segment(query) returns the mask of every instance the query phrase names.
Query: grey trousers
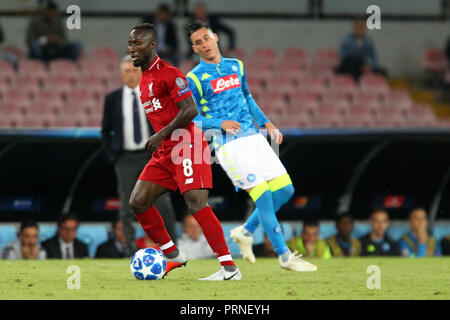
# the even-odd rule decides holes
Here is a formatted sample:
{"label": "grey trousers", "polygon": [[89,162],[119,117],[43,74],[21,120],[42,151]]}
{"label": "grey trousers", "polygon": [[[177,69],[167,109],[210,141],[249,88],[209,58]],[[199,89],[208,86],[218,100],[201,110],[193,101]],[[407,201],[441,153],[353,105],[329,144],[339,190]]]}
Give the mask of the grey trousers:
{"label": "grey trousers", "polygon": [[[123,228],[130,254],[132,255],[138,250],[135,242],[135,230],[134,225],[136,222],[136,218],[129,205],[129,200],[133,189],[141,172],[150,159],[150,154],[146,151],[138,152],[124,152],[115,164],[115,169],[118,186],[118,192],[120,200],[120,211],[119,215],[123,225]],[[154,205],[160,213],[164,221],[167,230],[174,243],[176,240],[175,223],[176,219],[174,210],[169,193],[166,193],[157,199]]]}

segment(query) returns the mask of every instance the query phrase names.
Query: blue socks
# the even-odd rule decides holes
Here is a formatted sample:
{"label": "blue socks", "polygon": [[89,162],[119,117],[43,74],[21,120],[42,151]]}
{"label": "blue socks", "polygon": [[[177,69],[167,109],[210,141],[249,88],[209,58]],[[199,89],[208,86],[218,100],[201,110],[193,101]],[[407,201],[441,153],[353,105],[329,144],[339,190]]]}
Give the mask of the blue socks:
{"label": "blue socks", "polygon": [[294,188],[288,174],[286,174],[273,180],[268,183],[264,183],[257,186],[249,193],[256,205],[256,208],[243,227],[252,234],[260,223],[275,249],[278,255],[281,255],[289,250],[286,245],[281,231],[281,227],[277,219],[275,214],[283,205],[287,203],[294,193]]}

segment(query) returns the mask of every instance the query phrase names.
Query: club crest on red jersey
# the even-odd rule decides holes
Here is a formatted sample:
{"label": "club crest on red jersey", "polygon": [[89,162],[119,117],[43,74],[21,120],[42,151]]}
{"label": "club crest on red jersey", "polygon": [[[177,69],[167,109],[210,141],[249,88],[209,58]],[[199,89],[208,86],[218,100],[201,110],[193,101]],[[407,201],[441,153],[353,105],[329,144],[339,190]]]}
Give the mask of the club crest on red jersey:
{"label": "club crest on red jersey", "polygon": [[234,88],[242,86],[241,85],[239,78],[236,74],[232,74],[232,75],[225,76],[211,81],[210,83],[211,83],[213,90],[215,94]]}

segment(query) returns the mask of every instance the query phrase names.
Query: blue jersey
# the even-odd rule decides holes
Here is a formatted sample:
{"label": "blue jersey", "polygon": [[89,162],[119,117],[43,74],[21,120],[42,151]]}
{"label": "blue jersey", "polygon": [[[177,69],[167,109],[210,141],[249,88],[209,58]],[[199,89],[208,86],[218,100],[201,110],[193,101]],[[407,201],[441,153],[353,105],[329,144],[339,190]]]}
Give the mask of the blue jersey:
{"label": "blue jersey", "polygon": [[[243,64],[241,60],[221,57],[221,61],[217,64],[204,62],[203,60],[190,72],[187,75],[188,84],[193,94],[199,113],[194,120],[204,131],[215,128],[216,132],[213,136],[214,146],[216,148],[230,139],[233,139],[258,133],[254,120],[261,128],[269,121],[254,100],[249,90]],[[227,136],[221,128],[223,120],[232,120],[240,123],[241,127],[240,131],[233,137]]]}

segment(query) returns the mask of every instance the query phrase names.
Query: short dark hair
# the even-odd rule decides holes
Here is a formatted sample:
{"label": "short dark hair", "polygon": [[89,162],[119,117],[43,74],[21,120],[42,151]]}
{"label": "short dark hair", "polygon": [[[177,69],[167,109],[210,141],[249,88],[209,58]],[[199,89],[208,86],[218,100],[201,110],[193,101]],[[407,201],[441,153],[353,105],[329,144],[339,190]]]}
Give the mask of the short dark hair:
{"label": "short dark hair", "polygon": [[319,220],[317,219],[311,218],[309,219],[305,219],[303,223],[303,228],[308,227],[319,227]]}
{"label": "short dark hair", "polygon": [[369,216],[371,218],[377,213],[382,212],[386,213],[388,216],[389,218],[389,216],[386,209],[382,207],[377,207],[375,208],[374,208],[371,212]]}
{"label": "short dark hair", "polygon": [[339,223],[342,219],[347,218],[348,218],[353,221],[353,218],[350,213],[341,213],[340,215],[339,213],[336,219],[336,223]]}
{"label": "short dark hair", "polygon": [[147,33],[151,33],[154,40],[157,40],[157,31],[156,26],[150,23],[139,23],[132,28],[132,30],[145,30]]}
{"label": "short dark hair", "polygon": [[114,217],[111,222],[112,230],[114,230],[115,226],[116,228],[117,223],[121,222],[121,220],[119,216],[117,215],[115,216]]}
{"label": "short dark hair", "polygon": [[74,220],[78,223],[77,224],[79,223],[79,219],[77,215],[73,213],[65,213],[67,214],[62,214],[58,219],[58,224],[57,222],[58,227],[63,223],[70,220]]}
{"label": "short dark hair", "polygon": [[158,11],[170,13],[170,9],[168,5],[166,4],[160,4],[157,10]]}
{"label": "short dark hair", "polygon": [[22,233],[24,229],[28,228],[33,227],[39,230],[38,225],[34,220],[23,220],[20,226],[19,233],[20,234]]}
{"label": "short dark hair", "polygon": [[425,213],[428,219],[428,215],[427,210],[426,211],[424,207],[417,206],[419,207],[415,207],[411,209],[408,215],[408,219],[411,218],[412,213],[415,211],[419,210],[423,210]]}
{"label": "short dark hair", "polygon": [[186,34],[189,39],[190,37],[190,36],[198,30],[202,28],[210,29],[211,31],[210,25],[202,21],[198,20],[190,23],[186,26]]}

